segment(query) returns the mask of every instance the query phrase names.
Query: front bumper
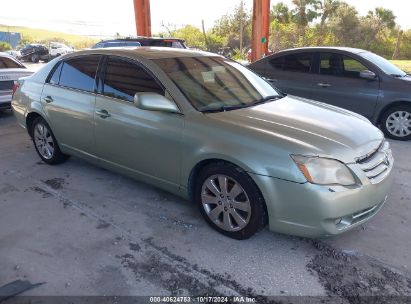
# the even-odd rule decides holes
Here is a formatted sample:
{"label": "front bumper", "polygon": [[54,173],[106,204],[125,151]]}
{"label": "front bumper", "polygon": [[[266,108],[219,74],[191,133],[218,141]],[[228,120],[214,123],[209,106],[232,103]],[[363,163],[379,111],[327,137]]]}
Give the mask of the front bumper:
{"label": "front bumper", "polygon": [[355,164],[352,168],[360,179],[359,184],[351,187],[337,186],[323,186],[306,183],[302,184],[260,175],[252,175],[262,192],[266,202],[269,219],[269,227],[272,231],[306,237],[322,237],[340,234],[365,222],[374,216],[382,207],[387,198],[387,194],[392,183],[392,166],[383,180],[374,185]]}

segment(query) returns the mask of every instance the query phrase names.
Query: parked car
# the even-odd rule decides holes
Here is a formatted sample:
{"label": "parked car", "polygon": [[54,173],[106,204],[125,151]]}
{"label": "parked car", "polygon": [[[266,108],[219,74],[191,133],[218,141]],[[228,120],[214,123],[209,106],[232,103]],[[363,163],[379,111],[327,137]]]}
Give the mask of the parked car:
{"label": "parked car", "polygon": [[49,52],[51,58],[70,53],[74,52],[74,49],[62,43],[56,42],[50,42],[49,51]]}
{"label": "parked car", "polygon": [[9,50],[4,52],[11,56],[15,58],[15,59],[19,59],[21,58],[21,54],[20,51],[16,50]]}
{"label": "parked car", "polygon": [[179,48],[183,48],[183,49],[187,48],[184,42],[185,41],[181,39],[171,38],[167,38],[145,37],[138,37],[134,38],[123,38],[107,40],[103,40],[94,45],[92,48],[101,48],[116,47],[145,46],[168,47]]}
{"label": "parked car", "polygon": [[79,156],[103,167],[116,171],[190,199],[196,203],[205,219],[216,230],[228,236],[239,239],[248,238],[269,223],[270,230],[296,235],[314,237],[339,234],[363,223],[376,214],[385,202],[392,178],[393,157],[388,143],[381,132],[362,116],[340,108],[296,97],[284,96],[261,78],[240,64],[215,54],[168,48],[161,49],[141,47],[132,49],[127,48],[90,50],[62,56],[50,62],[30,78],[20,80],[12,103],[17,122],[27,130],[41,159],[47,164],[57,164],[66,160],[69,155]]}
{"label": "parked car", "polygon": [[47,47],[41,44],[29,44],[25,46],[20,50],[21,55],[21,59],[26,61],[30,61],[34,63],[36,63],[40,61],[40,60],[47,61],[50,59],[49,50]]}
{"label": "parked car", "polygon": [[14,82],[18,80],[18,78],[28,76],[32,74],[32,72],[28,71],[24,65],[12,56],[5,53],[0,53],[0,110],[11,109],[11,104]]}
{"label": "parked car", "polygon": [[281,91],[294,95],[316,100],[347,109],[363,115],[376,125],[380,127],[387,137],[399,140],[411,140],[411,77],[385,59],[373,53],[364,50],[339,47],[309,47],[282,51],[253,63],[249,67],[254,71],[264,77]]}

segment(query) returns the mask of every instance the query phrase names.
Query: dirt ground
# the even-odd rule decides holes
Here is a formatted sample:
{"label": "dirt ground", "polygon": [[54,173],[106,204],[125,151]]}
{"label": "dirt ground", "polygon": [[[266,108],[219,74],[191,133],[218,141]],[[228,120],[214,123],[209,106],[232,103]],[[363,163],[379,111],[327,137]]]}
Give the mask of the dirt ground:
{"label": "dirt ground", "polygon": [[254,297],[258,303],[305,303],[319,299],[324,303],[362,303],[366,296],[387,296],[372,303],[409,303],[411,292],[411,208],[411,162],[409,150],[411,146],[410,142],[391,142],[396,160],[394,184],[387,203],[377,216],[363,226],[332,239],[312,240],[277,234],[265,230],[247,241],[237,241],[224,237],[207,226],[195,206],[179,198],[147,185],[96,167],[76,158],[58,166],[48,166],[40,161],[26,132],[18,126],[10,112],[2,112],[0,116],[0,286],[18,279],[44,284],[24,293],[30,296],[79,296],[238,295]]}

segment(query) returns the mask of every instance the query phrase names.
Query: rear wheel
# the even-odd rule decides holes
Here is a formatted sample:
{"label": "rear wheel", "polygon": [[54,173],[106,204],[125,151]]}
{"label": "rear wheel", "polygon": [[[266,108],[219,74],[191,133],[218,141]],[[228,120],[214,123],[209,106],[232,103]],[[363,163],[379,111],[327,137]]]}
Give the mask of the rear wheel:
{"label": "rear wheel", "polygon": [[381,119],[381,128],[385,135],[389,138],[399,140],[406,141],[411,139],[411,106],[407,105],[399,105],[401,106],[396,106],[389,109],[384,113]]}
{"label": "rear wheel", "polygon": [[62,153],[59,147],[56,139],[49,126],[45,120],[41,117],[37,117],[34,121],[31,129],[32,139],[36,150],[41,159],[48,164],[52,165],[61,163],[67,160],[68,156]]}
{"label": "rear wheel", "polygon": [[247,239],[259,231],[265,226],[267,217],[266,213],[264,200],[258,188],[246,172],[230,164],[222,162],[209,165],[204,168],[199,175],[195,189],[195,199],[205,220],[216,230],[225,235],[235,239]]}

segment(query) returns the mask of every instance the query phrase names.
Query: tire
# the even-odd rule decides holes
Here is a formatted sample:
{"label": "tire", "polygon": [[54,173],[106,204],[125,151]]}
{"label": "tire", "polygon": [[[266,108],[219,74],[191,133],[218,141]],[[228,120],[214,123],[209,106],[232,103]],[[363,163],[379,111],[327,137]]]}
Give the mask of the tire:
{"label": "tire", "polygon": [[35,54],[34,53],[31,57],[31,61],[34,63],[38,63],[40,58],[39,59],[39,55]]}
{"label": "tire", "polygon": [[264,200],[262,195],[257,186],[247,173],[235,166],[224,162],[219,162],[208,165],[199,173],[194,190],[194,199],[207,223],[214,229],[227,236],[238,240],[247,239],[262,229],[267,224],[267,214]]}
{"label": "tire", "polygon": [[393,139],[402,141],[406,141],[411,140],[411,105],[400,105],[389,108],[382,116],[380,123],[381,130],[382,130],[386,137]]}
{"label": "tire", "polygon": [[38,117],[33,121],[30,132],[34,146],[38,154],[43,161],[48,164],[53,165],[62,163],[68,159],[68,156],[62,153],[55,137],[46,121],[42,117]]}

